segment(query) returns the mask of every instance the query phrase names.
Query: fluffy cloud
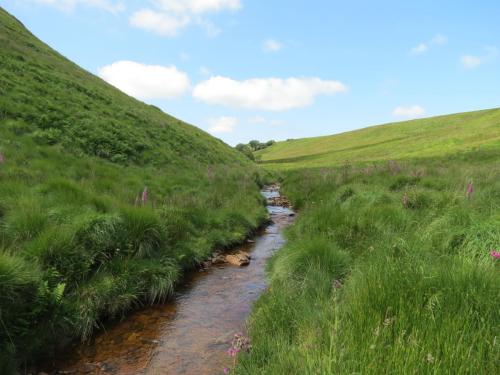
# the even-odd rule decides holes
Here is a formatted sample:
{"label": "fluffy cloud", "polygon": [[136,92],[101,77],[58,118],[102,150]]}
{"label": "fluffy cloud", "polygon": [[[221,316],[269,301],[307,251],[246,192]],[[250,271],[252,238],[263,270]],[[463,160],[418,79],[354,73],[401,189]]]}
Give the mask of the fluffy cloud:
{"label": "fluffy cloud", "polygon": [[130,17],[130,24],[135,27],[143,29],[158,34],[158,35],[171,37],[176,35],[180,30],[193,23],[204,28],[207,34],[212,37],[218,35],[220,31],[214,24],[207,20],[204,16],[209,13],[219,12],[224,10],[235,11],[239,10],[242,6],[240,0],[153,0],[154,8],[148,8],[137,11]]}
{"label": "fluffy cloud", "polygon": [[66,11],[70,11],[74,9],[77,5],[83,5],[97,8],[113,13],[117,13],[122,11],[126,8],[122,1],[98,0],[28,0],[43,4],[53,6]]}
{"label": "fluffy cloud", "polygon": [[467,69],[473,69],[483,64],[491,61],[497,58],[499,54],[498,48],[489,46],[491,47],[485,47],[484,52],[481,56],[469,55],[465,55],[461,57],[460,61],[463,67]]}
{"label": "fluffy cloud", "polygon": [[429,48],[427,44],[425,43],[420,43],[420,44],[414,47],[410,50],[410,54],[415,55],[421,54],[427,52]]}
{"label": "fluffy cloud", "polygon": [[482,64],[483,60],[479,57],[471,55],[465,55],[461,57],[461,63],[465,68],[470,69],[475,68]]}
{"label": "fluffy cloud", "polygon": [[215,76],[196,85],[193,92],[193,97],[209,104],[223,105],[236,108],[241,108],[274,111],[283,111],[295,108],[305,107],[311,104],[317,95],[327,95],[346,91],[347,87],[339,81],[329,81],[316,78],[290,78],[286,79],[272,78],[258,78],[241,81],[234,80],[230,78],[219,76]]}
{"label": "fluffy cloud", "polygon": [[169,99],[181,95],[189,90],[190,84],[188,76],[173,66],[146,65],[131,61],[119,61],[109,65],[100,68],[98,73],[101,78],[129,95],[141,100],[154,99]]}
{"label": "fluffy cloud", "polygon": [[419,105],[413,105],[409,106],[401,106],[397,107],[393,110],[393,114],[394,116],[411,118],[415,118],[423,116],[426,112],[425,108]]}
{"label": "fluffy cloud", "polygon": [[273,39],[267,39],[263,44],[263,50],[266,52],[276,52],[282,49],[283,47],[283,45],[277,41]]}
{"label": "fluffy cloud", "polygon": [[430,40],[426,42],[421,43],[414,47],[410,49],[410,54],[413,55],[418,55],[428,52],[431,47],[435,46],[439,46],[443,45],[447,43],[448,39],[447,37],[441,34],[437,34]]}
{"label": "fluffy cloud", "polygon": [[212,118],[208,120],[209,126],[210,124],[209,132],[214,134],[223,133],[230,133],[234,131],[234,129],[238,122],[238,121],[235,117],[221,116],[223,117]]}
{"label": "fluffy cloud", "polygon": [[171,37],[176,35],[178,31],[186,26],[191,22],[189,17],[183,16],[181,17],[155,11],[148,9],[143,9],[133,14],[130,19],[130,23],[132,26],[156,33],[162,36],[167,36]]}

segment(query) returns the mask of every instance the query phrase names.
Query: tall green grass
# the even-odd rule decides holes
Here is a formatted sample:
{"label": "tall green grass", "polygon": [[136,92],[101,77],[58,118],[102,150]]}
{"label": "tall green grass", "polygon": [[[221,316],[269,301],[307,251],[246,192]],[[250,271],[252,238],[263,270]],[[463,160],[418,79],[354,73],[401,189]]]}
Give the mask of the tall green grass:
{"label": "tall green grass", "polygon": [[[256,305],[250,321],[253,351],[240,359],[237,373],[252,374],[496,374],[499,366],[500,290],[499,260],[490,256],[491,250],[500,247],[500,155],[496,152],[476,152],[451,158],[400,162],[385,162],[311,170],[298,170],[284,174],[284,191],[300,210],[297,223],[287,231],[288,245],[274,256],[269,267],[270,287]],[[470,180],[474,185],[474,191],[468,199],[465,193]]]}

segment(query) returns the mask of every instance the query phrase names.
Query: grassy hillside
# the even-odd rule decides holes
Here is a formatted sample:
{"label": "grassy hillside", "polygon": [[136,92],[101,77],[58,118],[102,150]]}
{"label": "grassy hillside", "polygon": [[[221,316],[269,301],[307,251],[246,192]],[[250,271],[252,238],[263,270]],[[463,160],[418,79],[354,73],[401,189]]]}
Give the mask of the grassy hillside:
{"label": "grassy hillside", "polygon": [[165,114],[156,108],[133,99],[72,63],[37,39],[14,18],[0,8],[0,116],[3,121],[10,120],[3,126],[17,134],[28,134],[39,144],[58,144],[78,155],[90,155],[121,163],[153,164],[163,167],[167,165],[191,165],[191,161],[207,163],[231,162],[244,159],[216,139],[196,128]]}
{"label": "grassy hillside", "polygon": [[[288,244],[273,257],[269,268],[270,288],[257,302],[250,321],[252,353],[239,355],[237,374],[498,374],[500,351],[498,339],[500,316],[498,305],[500,298],[500,186],[499,109],[371,128],[336,136],[281,143],[264,151],[261,155],[271,161],[289,155],[293,160],[271,164],[272,168],[282,168],[283,191],[300,211],[296,223],[287,233]],[[313,156],[311,150],[321,149],[325,152],[323,156]]]}
{"label": "grassy hillside", "polygon": [[459,152],[465,152],[477,149],[500,149],[500,109],[487,110],[442,116],[377,126],[330,136],[292,140],[277,143],[270,147],[256,153],[257,159],[262,161],[268,168],[279,169],[322,167],[343,164],[347,161],[354,163],[359,162],[369,162],[379,160],[395,160],[445,156]]}
{"label": "grassy hillside", "polygon": [[37,358],[49,356],[55,348],[74,338],[86,338],[107,319],[118,317],[141,304],[159,301],[169,297],[183,273],[211,254],[212,250],[228,247],[242,240],[266,218],[259,191],[260,176],[253,164],[244,156],[200,130],[167,115],[156,108],[134,100],[64,58],[31,35],[18,21],[0,9],[0,374],[11,374],[21,363],[24,367]]}

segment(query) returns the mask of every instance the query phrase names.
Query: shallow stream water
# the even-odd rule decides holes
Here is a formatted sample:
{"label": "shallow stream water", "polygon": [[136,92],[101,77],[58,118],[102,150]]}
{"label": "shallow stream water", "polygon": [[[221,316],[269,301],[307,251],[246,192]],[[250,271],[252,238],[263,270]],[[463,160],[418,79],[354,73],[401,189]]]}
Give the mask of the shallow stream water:
{"label": "shallow stream water", "polygon": [[[226,353],[235,332],[245,331],[245,322],[250,312],[252,304],[266,288],[265,267],[267,259],[284,244],[283,229],[293,222],[293,211],[287,208],[276,206],[267,206],[272,222],[251,241],[234,250],[242,250],[251,254],[251,263],[245,267],[238,267],[227,264],[213,266],[203,272],[192,273],[187,279],[186,283],[178,289],[174,298],[167,303],[145,308],[132,314],[122,321],[106,328],[88,343],[77,346],[66,355],[56,361],[52,374],[92,374],[133,375],[221,374],[224,367],[229,366],[233,360]],[[267,188],[261,192],[268,199],[280,196],[276,188]]]}

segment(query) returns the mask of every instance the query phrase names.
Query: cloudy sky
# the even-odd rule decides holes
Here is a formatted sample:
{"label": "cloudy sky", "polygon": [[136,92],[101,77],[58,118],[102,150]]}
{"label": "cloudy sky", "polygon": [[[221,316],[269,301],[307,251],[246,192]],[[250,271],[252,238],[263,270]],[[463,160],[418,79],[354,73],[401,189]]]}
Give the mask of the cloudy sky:
{"label": "cloudy sky", "polygon": [[134,97],[156,105],[171,114],[195,125],[232,144],[252,140],[284,139],[330,134],[386,122],[500,106],[500,3],[496,0],[467,1],[445,0],[393,1],[279,0],[0,0],[0,5],[16,16],[37,36],[73,61]]}

